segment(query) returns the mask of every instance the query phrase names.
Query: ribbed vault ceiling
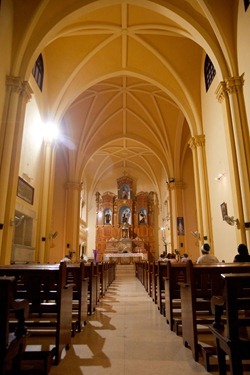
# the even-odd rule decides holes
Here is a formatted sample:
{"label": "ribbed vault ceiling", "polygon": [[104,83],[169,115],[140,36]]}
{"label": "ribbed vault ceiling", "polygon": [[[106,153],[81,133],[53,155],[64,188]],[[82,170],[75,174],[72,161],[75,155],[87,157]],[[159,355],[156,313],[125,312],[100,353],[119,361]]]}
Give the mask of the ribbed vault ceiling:
{"label": "ribbed vault ceiling", "polygon": [[[61,124],[62,142],[65,146],[65,154],[69,172],[68,179],[72,181],[84,181],[90,197],[100,187],[109,189],[107,181],[114,183],[114,179],[125,174],[151,185],[153,190],[159,193],[161,182],[169,177],[180,178],[183,158],[191,135],[202,133],[200,114],[200,81],[205,53],[201,46],[209,32],[210,38],[214,33],[204,15],[205,7],[201,8],[202,1],[114,1],[85,1],[86,5],[80,8],[76,1],[72,1],[65,12],[65,1],[59,2],[48,1],[43,3],[40,20],[33,31],[34,39],[43,54],[45,64],[46,80],[45,86],[49,97],[48,105],[50,112]],[[35,39],[47,29],[40,41]]]}

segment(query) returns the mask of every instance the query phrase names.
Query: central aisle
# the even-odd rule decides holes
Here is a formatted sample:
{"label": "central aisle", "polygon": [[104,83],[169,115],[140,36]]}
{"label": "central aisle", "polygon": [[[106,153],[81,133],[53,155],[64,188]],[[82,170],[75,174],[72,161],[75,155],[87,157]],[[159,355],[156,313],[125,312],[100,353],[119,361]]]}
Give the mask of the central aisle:
{"label": "central aisle", "polygon": [[116,278],[98,305],[94,314],[89,317],[86,327],[72,339],[72,345],[65,357],[58,366],[52,366],[50,374],[87,375],[168,375],[183,374],[187,375],[208,374],[203,366],[195,362],[192,358],[191,351],[183,346],[182,338],[170,331],[163,316],[161,316],[156,306],[148,295],[140,282],[135,276],[134,266],[117,266]]}

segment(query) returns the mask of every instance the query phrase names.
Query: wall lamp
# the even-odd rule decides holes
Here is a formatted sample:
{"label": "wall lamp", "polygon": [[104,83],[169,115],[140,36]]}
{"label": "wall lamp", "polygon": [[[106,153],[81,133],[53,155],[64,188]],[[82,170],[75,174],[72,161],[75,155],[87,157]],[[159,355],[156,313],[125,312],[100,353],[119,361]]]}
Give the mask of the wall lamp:
{"label": "wall lamp", "polygon": [[191,234],[196,238],[200,240],[201,237],[199,232],[197,231],[191,231]]}
{"label": "wall lamp", "polygon": [[15,216],[14,220],[10,220],[10,225],[16,227],[17,227],[24,221],[25,217],[23,214],[22,216],[18,217],[19,216]]}
{"label": "wall lamp", "polygon": [[224,221],[226,221],[226,223],[232,226],[234,226],[236,224],[238,228],[239,226],[239,221],[238,219],[234,219],[234,216],[230,216],[226,215],[224,217]]}
{"label": "wall lamp", "polygon": [[224,176],[226,174],[222,173],[219,173],[217,177],[215,177],[216,182],[217,181],[220,181]]}

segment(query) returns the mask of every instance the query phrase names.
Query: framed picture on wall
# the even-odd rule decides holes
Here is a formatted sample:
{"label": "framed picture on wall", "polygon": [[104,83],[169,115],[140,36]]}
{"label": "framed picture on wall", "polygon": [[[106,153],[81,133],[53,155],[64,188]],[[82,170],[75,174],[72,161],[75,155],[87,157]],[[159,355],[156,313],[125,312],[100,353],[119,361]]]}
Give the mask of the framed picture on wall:
{"label": "framed picture on wall", "polygon": [[184,235],[185,234],[184,229],[184,218],[182,217],[177,217],[177,235],[180,236]]}
{"label": "framed picture on wall", "polygon": [[130,199],[130,188],[127,184],[123,184],[120,189],[119,194],[119,199]]}
{"label": "framed picture on wall", "polygon": [[20,177],[18,177],[17,196],[19,197],[30,204],[33,205],[34,197],[34,188],[30,185],[23,179]]}

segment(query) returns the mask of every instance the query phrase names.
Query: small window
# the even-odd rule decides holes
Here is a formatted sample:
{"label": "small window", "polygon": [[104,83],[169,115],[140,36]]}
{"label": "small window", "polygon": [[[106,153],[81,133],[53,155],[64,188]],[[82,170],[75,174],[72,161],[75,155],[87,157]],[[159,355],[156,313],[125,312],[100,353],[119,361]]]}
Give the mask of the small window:
{"label": "small window", "polygon": [[248,8],[250,3],[250,0],[244,0],[245,11],[247,11]]}
{"label": "small window", "polygon": [[44,70],[43,59],[41,53],[36,61],[34,66],[32,70],[32,73],[41,91],[42,91],[43,82]]}
{"label": "small window", "polygon": [[216,74],[216,71],[213,64],[210,59],[208,55],[206,55],[206,57],[204,67],[204,73],[206,88],[206,90],[207,92]]}

